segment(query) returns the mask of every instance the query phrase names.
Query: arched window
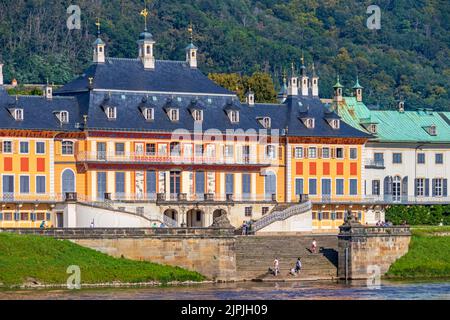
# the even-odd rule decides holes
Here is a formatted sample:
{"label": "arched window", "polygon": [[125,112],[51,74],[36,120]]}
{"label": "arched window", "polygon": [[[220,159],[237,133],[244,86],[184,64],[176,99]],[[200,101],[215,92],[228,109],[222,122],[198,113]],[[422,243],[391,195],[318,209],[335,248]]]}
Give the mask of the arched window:
{"label": "arched window", "polygon": [[276,194],[276,175],[272,172],[268,172],[266,176],[265,177],[265,190],[266,200],[272,200],[272,195],[275,194]]}
{"label": "arched window", "polygon": [[67,169],[63,171],[62,176],[62,192],[63,194],[76,192],[75,191],[75,176],[74,172],[70,169]]}

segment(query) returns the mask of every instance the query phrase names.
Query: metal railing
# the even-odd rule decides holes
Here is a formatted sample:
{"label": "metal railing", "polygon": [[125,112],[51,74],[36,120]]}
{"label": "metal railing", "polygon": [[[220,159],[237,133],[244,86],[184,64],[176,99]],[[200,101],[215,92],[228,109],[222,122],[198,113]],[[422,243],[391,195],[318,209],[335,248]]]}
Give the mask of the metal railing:
{"label": "metal railing", "polygon": [[79,152],[76,157],[77,161],[82,162],[102,162],[106,163],[110,162],[115,163],[136,163],[175,164],[179,165],[184,164],[231,164],[229,165],[242,164],[265,165],[273,163],[275,160],[264,157],[260,157],[259,162],[256,155],[234,157],[211,155],[206,154],[202,155],[195,154],[191,155],[179,155],[178,153],[174,153],[165,155],[159,155],[151,153],[121,152],[122,153],[100,152],[88,152]]}
{"label": "metal railing", "polygon": [[331,196],[327,195],[325,196],[310,196],[309,198],[313,203],[328,204],[352,203],[359,204],[411,204],[409,205],[418,204],[450,204],[450,196],[442,197],[431,197],[409,196],[378,195],[347,195]]}
{"label": "metal railing", "polygon": [[2,193],[0,196],[0,202],[19,203],[31,203],[62,202],[66,198],[61,194],[40,194],[32,193],[28,194],[12,193]]}
{"label": "metal railing", "polygon": [[381,168],[385,168],[385,164],[384,160],[366,159],[364,163],[365,166],[368,167]]}
{"label": "metal railing", "polygon": [[307,212],[312,209],[312,203],[309,201],[303,203],[291,206],[286,209],[282,211],[276,211],[264,216],[260,219],[252,224],[252,232],[256,232],[278,221],[283,221],[293,216],[302,214]]}

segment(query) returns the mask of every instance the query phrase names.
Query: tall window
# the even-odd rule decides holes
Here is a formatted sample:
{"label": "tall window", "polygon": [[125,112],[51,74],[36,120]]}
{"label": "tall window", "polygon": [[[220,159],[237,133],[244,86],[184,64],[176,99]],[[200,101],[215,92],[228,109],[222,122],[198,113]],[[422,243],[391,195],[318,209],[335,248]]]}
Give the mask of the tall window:
{"label": "tall window", "polygon": [[[437,178],[432,180],[432,184],[433,196],[440,197],[444,196],[444,179],[440,178]],[[447,182],[445,178],[445,189],[447,189],[446,182]]]}
{"label": "tall window", "polygon": [[123,172],[116,172],[115,175],[115,188],[116,196],[120,198],[122,198],[125,194],[125,173]]}
{"label": "tall window", "polygon": [[30,193],[30,177],[28,176],[20,176],[20,193],[22,194],[26,194]]}
{"label": "tall window", "polygon": [[344,149],[342,148],[336,148],[336,158],[339,159],[343,159],[344,157]]}
{"label": "tall window", "polygon": [[170,143],[170,152],[171,156],[180,156],[181,154],[181,147],[179,142],[174,142]]}
{"label": "tall window", "polygon": [[71,141],[63,141],[62,144],[62,154],[65,155],[73,155],[74,153],[74,143]]}
{"label": "tall window", "polygon": [[417,163],[420,164],[425,164],[425,153],[418,153],[417,158]]}
{"label": "tall window", "polygon": [[225,145],[224,148],[224,153],[225,157],[229,158],[233,158],[234,156],[234,146],[232,145]]}
{"label": "tall window", "polygon": [[393,163],[396,164],[401,164],[402,162],[402,154],[400,153],[393,153]]}
{"label": "tall window", "polygon": [[297,196],[304,194],[304,180],[301,178],[297,178],[295,181],[295,192]]}
{"label": "tall window", "polygon": [[416,196],[425,196],[425,179],[423,178],[417,178],[416,181],[416,193],[415,191]]}
{"label": "tall window", "polygon": [[226,174],[225,179],[225,184],[226,194],[234,194],[234,174]]}
{"label": "tall window", "polygon": [[381,193],[380,186],[380,182],[381,184],[380,180],[373,180],[372,183],[372,195],[380,195]]}
{"label": "tall window", "polygon": [[36,150],[36,154],[45,154],[45,142],[36,142],[36,146],[35,144]]}
{"label": "tall window", "polygon": [[46,192],[46,177],[44,176],[36,176],[36,193],[39,194],[45,194]]}
{"label": "tall window", "polygon": [[5,153],[12,153],[12,141],[3,141],[3,148],[2,152]]}
{"label": "tall window", "polygon": [[148,196],[156,194],[156,186],[157,188],[156,179],[156,172],[154,171],[147,171],[146,184],[146,192]]}
{"label": "tall window", "polygon": [[317,180],[315,179],[309,179],[309,195],[317,195]]}
{"label": "tall window", "polygon": [[265,188],[266,200],[271,200],[273,194],[276,194],[276,175],[272,172],[268,172],[266,176],[265,177]]}
{"label": "tall window", "polygon": [[123,156],[125,153],[125,144],[123,143],[116,143],[115,146],[115,152],[116,156]]}
{"label": "tall window", "polygon": [[300,159],[303,158],[303,147],[295,147],[294,150],[294,156],[296,159]]}
{"label": "tall window", "polygon": [[269,159],[273,160],[276,159],[276,146],[272,145],[268,145],[267,147],[266,145],[266,158]]}
{"label": "tall window", "polygon": [[153,143],[149,143],[151,144],[146,144],[146,155],[149,156],[155,156],[156,154],[156,145]]}
{"label": "tall window", "polygon": [[309,147],[308,150],[308,157],[313,159],[317,157],[317,148],[315,147]]}
{"label": "tall window", "polygon": [[170,192],[172,195],[176,195],[180,194],[180,187],[181,173],[177,171],[171,171],[170,174]]}
{"label": "tall window", "polygon": [[104,200],[105,198],[106,188],[107,184],[106,179],[106,172],[97,172],[97,199],[100,200]]}
{"label": "tall window", "polygon": [[357,195],[358,193],[358,180],[356,179],[351,179],[349,180],[350,184],[350,195]]}
{"label": "tall window", "polygon": [[329,147],[325,147],[323,148],[322,149],[322,158],[326,159],[330,158],[330,149]]}
{"label": "tall window", "polygon": [[322,195],[327,196],[331,195],[331,179],[322,179]]}
{"label": "tall window", "polygon": [[20,153],[23,154],[28,154],[29,152],[29,143],[26,141],[21,141],[20,144]]}
{"label": "tall window", "polygon": [[249,199],[251,195],[251,175],[249,174],[242,174],[242,195],[244,199]]}
{"label": "tall window", "polygon": [[205,193],[205,173],[203,172],[196,172],[195,175],[195,191],[197,195],[198,196],[200,197],[204,195]]}
{"label": "tall window", "polygon": [[384,154],[382,153],[376,153],[375,152],[374,157],[375,164],[380,165],[384,165]]}
{"label": "tall window", "polygon": [[358,158],[358,149],[356,148],[350,148],[350,159],[355,160]]}
{"label": "tall window", "polygon": [[63,171],[62,176],[62,194],[75,192],[75,176],[73,171],[69,169],[67,169]]}
{"label": "tall window", "polygon": [[336,179],[336,195],[344,195],[344,179]]}
{"label": "tall window", "polygon": [[239,112],[235,110],[233,110],[229,112],[229,117],[231,122],[234,123],[238,123],[239,121]]}

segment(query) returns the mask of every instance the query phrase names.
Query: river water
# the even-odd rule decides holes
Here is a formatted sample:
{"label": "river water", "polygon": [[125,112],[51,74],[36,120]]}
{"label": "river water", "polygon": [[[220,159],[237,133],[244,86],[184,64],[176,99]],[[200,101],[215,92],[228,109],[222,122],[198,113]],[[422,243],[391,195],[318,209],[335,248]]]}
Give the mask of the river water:
{"label": "river water", "polygon": [[355,300],[359,299],[380,300],[450,300],[450,281],[440,282],[393,282],[383,281],[379,287],[368,287],[366,282],[354,282],[350,284],[330,282],[275,282],[261,283],[251,282],[241,283],[197,285],[174,287],[137,288],[125,289],[108,289],[50,290],[0,291],[0,300],[11,299],[19,300],[23,299],[38,300],[158,300],[296,300]]}

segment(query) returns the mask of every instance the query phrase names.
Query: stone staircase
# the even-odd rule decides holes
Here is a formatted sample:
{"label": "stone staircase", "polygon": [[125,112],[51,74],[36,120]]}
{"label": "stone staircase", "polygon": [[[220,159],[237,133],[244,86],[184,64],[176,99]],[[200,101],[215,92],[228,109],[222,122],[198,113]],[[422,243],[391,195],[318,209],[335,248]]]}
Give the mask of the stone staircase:
{"label": "stone staircase", "polygon": [[[338,256],[337,252],[338,240],[336,235],[317,235],[311,236],[256,236],[238,237],[236,241],[236,254],[237,276],[239,280],[270,281],[313,280],[330,280],[337,277]],[[301,258],[303,269],[297,277],[289,275],[290,270],[294,267],[298,257]],[[274,258],[278,258],[280,265],[280,274],[276,277],[268,273],[268,268],[273,266]],[[313,238],[315,238],[318,246],[318,253],[313,254],[309,251]]]}

